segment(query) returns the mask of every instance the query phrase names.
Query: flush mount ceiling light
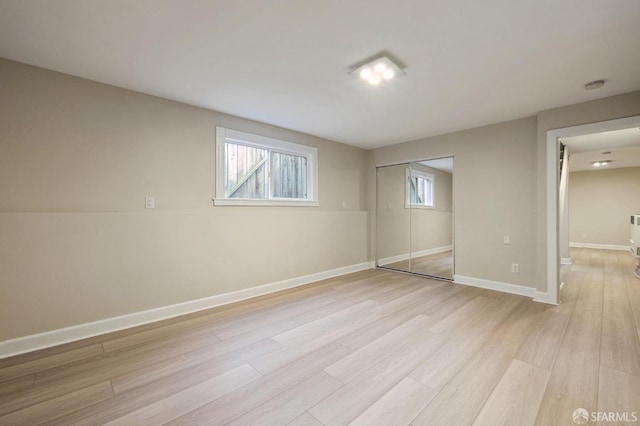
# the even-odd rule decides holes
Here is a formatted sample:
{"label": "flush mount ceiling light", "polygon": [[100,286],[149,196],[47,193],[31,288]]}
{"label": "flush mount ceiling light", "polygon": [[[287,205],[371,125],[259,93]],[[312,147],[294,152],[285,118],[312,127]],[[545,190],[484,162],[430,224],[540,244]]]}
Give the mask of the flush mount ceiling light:
{"label": "flush mount ceiling light", "polygon": [[592,81],[584,85],[585,90],[593,90],[598,89],[604,86],[605,82],[605,80],[601,80],[603,79],[599,80]]}
{"label": "flush mount ceiling light", "polygon": [[373,60],[367,62],[358,66],[349,73],[350,75],[367,82],[371,85],[376,86],[382,82],[394,79],[406,75],[398,65],[387,56],[380,56]]}
{"label": "flush mount ceiling light", "polygon": [[591,165],[595,167],[597,167],[606,166],[612,162],[611,160],[604,160],[602,161],[596,161],[590,162]]}

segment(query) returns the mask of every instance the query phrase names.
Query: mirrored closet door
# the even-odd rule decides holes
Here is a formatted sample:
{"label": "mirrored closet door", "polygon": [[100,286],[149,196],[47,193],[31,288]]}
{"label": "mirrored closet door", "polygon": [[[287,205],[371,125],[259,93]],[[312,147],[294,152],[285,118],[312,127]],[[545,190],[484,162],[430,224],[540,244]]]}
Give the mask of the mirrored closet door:
{"label": "mirrored closet door", "polygon": [[378,167],[377,172],[377,265],[380,267],[414,273],[442,279],[452,280],[454,271],[453,238],[453,157]]}

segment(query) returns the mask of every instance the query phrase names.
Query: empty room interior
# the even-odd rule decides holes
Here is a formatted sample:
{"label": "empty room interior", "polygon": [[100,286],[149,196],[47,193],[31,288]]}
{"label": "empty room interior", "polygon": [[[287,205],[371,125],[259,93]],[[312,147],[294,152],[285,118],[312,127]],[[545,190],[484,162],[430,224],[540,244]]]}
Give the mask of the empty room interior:
{"label": "empty room interior", "polygon": [[0,425],[527,425],[640,424],[640,2],[627,0],[507,1],[218,0],[186,1],[132,0],[0,0]]}

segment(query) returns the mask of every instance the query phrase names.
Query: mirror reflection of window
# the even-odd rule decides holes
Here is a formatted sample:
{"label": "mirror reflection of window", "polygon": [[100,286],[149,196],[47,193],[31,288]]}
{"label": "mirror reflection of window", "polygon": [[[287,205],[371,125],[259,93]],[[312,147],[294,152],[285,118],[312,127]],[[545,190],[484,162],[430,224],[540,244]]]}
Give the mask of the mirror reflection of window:
{"label": "mirror reflection of window", "polygon": [[406,192],[407,196],[406,207],[421,207],[434,208],[434,175],[410,168],[407,168],[406,172],[407,178],[407,188]]}

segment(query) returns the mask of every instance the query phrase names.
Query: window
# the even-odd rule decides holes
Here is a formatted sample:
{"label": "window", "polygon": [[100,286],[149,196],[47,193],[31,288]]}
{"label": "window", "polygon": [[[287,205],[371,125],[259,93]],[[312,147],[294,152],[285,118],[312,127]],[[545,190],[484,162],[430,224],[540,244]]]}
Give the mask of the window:
{"label": "window", "polygon": [[434,208],[434,175],[423,172],[415,169],[407,168],[406,171],[406,197],[405,208]]}
{"label": "window", "polygon": [[217,205],[304,206],[319,206],[317,196],[317,148],[306,146],[228,129],[217,126],[216,131],[216,197],[213,202]]}

